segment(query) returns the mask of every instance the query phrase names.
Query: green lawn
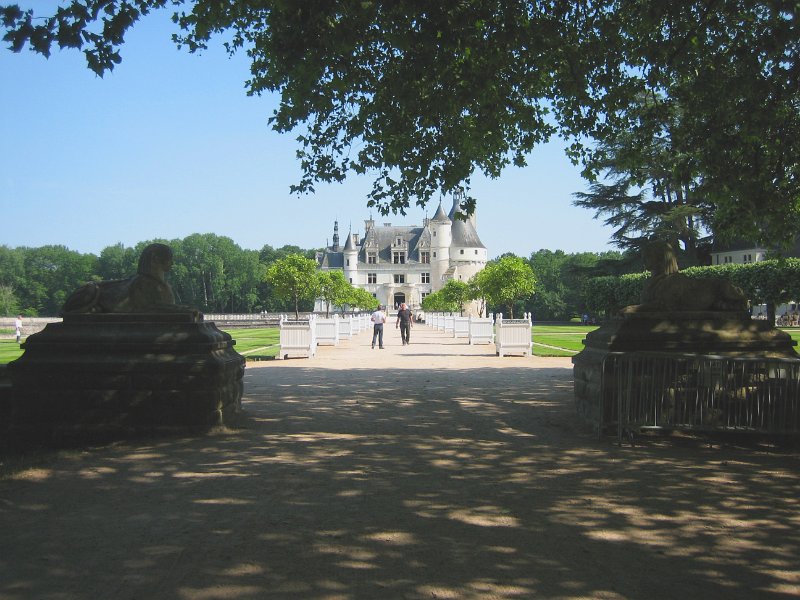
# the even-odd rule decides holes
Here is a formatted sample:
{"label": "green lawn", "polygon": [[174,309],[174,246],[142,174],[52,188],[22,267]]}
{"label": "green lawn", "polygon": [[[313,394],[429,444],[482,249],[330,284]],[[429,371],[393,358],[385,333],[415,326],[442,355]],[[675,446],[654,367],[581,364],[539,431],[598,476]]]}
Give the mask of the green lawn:
{"label": "green lawn", "polygon": [[792,338],[794,340],[798,343],[796,349],[796,350],[800,351],[800,329],[796,328],[779,328],[789,334]]}
{"label": "green lawn", "polygon": [[2,339],[0,342],[0,364],[6,364],[21,356],[22,352],[15,339]]}
{"label": "green lawn", "polygon": [[[236,342],[235,350],[250,360],[261,360],[274,358],[278,354],[279,332],[278,328],[260,328],[258,329],[232,329],[228,331]],[[6,364],[21,356],[22,351],[14,339],[1,339],[0,344],[0,364]]]}
{"label": "green lawn", "polygon": [[534,324],[532,334],[534,344],[533,351],[535,356],[559,357],[568,356],[573,356],[583,349],[582,341],[589,332],[594,330],[598,326],[568,325],[545,325],[539,326]]}
{"label": "green lawn", "polygon": [[246,357],[249,360],[260,360],[273,358],[278,354],[279,338],[280,329],[274,328],[258,328],[254,329],[232,329],[227,331],[236,340],[235,350]]}

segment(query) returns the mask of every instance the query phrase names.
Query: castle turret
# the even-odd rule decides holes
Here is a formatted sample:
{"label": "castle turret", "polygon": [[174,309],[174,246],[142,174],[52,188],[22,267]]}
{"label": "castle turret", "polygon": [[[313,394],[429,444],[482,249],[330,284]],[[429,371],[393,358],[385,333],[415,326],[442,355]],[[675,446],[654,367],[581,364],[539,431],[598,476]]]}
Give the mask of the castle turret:
{"label": "castle turret", "polygon": [[431,281],[434,291],[440,289],[444,283],[443,278],[448,272],[450,268],[450,248],[452,240],[452,222],[445,212],[440,201],[436,212],[429,224],[431,231]]}
{"label": "castle turret", "polygon": [[343,253],[344,264],[343,266],[345,278],[352,284],[356,284],[359,283],[357,278],[358,266],[358,248],[354,241],[357,235],[349,232],[344,246]]}

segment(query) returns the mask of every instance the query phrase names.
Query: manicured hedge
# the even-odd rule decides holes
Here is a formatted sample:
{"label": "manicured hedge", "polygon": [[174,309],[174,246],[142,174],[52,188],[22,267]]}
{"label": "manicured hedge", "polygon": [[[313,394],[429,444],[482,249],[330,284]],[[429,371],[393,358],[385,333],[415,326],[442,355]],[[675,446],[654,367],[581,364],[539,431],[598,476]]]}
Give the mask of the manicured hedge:
{"label": "manicured hedge", "polygon": [[[727,279],[741,289],[752,304],[768,304],[773,306],[800,299],[800,259],[796,258],[781,259],[744,264],[730,264],[688,268],[682,271],[688,276],[701,278],[712,277]],[[631,275],[598,277],[588,280],[585,289],[587,306],[595,313],[608,315],[614,314],[625,306],[639,303],[643,286],[649,274],[645,272]]]}

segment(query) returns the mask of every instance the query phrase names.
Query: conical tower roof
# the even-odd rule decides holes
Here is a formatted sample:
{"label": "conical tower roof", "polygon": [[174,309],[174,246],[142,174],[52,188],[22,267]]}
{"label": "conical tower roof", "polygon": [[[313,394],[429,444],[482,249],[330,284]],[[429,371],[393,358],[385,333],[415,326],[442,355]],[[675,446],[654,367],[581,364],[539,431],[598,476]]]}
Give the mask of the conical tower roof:
{"label": "conical tower roof", "polygon": [[348,234],[347,238],[343,251],[346,252],[351,251],[349,252],[355,251],[355,249],[352,240],[353,238],[352,231],[349,231]]}
{"label": "conical tower roof", "polygon": [[450,221],[450,219],[445,212],[440,201],[436,212],[432,220],[438,222],[445,222]]}
{"label": "conical tower roof", "polygon": [[453,220],[452,231],[452,243],[457,246],[476,248],[485,248],[481,241],[471,220],[463,220],[457,218]]}

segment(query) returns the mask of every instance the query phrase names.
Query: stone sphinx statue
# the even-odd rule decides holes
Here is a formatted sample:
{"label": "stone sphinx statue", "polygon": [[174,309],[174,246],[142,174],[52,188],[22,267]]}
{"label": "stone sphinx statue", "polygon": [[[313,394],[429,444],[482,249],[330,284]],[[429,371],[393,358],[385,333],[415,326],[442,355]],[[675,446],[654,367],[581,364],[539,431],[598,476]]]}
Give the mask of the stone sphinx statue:
{"label": "stone sphinx statue", "polygon": [[643,257],[646,269],[652,274],[646,282],[642,293],[641,304],[627,307],[622,313],[649,311],[679,312],[688,311],[710,311],[714,312],[741,311],[747,310],[747,301],[741,290],[726,280],[715,278],[691,278],[679,272],[675,254],[670,244],[664,241],[653,241],[644,248]]}
{"label": "stone sphinx statue", "polygon": [[62,306],[62,314],[87,313],[133,313],[188,312],[197,313],[196,309],[176,304],[174,295],[170,286],[165,279],[165,275],[170,269],[173,263],[173,256],[171,248],[165,244],[155,243],[145,247],[140,257],[136,274],[126,279],[88,282],[70,295]]}

